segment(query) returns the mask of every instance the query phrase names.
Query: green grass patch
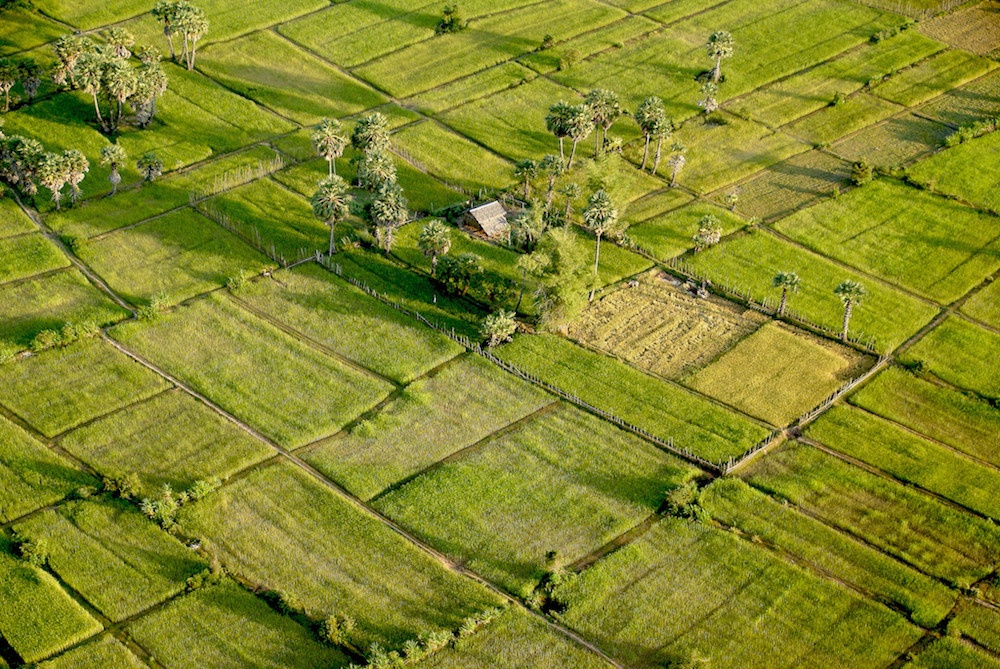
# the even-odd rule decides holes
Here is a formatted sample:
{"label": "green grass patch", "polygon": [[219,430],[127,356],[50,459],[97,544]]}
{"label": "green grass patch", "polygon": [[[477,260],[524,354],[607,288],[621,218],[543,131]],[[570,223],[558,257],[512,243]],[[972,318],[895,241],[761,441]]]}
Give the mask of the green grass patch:
{"label": "green grass patch", "polygon": [[363,499],[369,499],[393,484],[417,473],[453,453],[471,445],[553,401],[548,395],[478,357],[467,355],[429,377],[414,382],[399,396],[375,415],[352,427],[349,434],[337,436],[320,444],[318,448],[304,455],[310,463]]}
{"label": "green grass patch", "polygon": [[197,554],[163,531],[127,502],[109,501],[70,502],[56,510],[48,510],[16,525],[15,529],[20,535],[47,542],[50,552],[48,565],[61,579],[111,619],[117,621],[140,612],[184,590],[187,578],[205,569],[207,565]]}
{"label": "green grass patch", "polygon": [[59,444],[105,476],[113,477],[134,472],[138,474],[147,495],[153,495],[166,483],[178,490],[187,489],[197,481],[218,477],[223,479],[274,454],[273,450],[212,410],[180,390],[174,390],[109,415],[68,434]]}
{"label": "green grass patch", "polygon": [[[631,14],[622,19],[606,25],[599,29],[584,33],[573,38],[559,43],[553,48],[531,52],[518,58],[518,62],[540,73],[551,73],[559,69],[564,55],[573,50],[582,58],[592,57],[601,52],[622,48],[626,43],[645,38],[660,28],[662,24],[637,14]],[[660,4],[658,0],[647,0],[645,4]],[[609,5],[622,6],[621,2],[608,2]],[[681,4],[676,0],[672,0],[671,5]],[[621,7],[632,12],[628,7]]]}
{"label": "green grass patch", "polygon": [[945,637],[933,641],[926,650],[921,653],[913,660],[905,665],[905,669],[1000,669],[1000,663],[988,655],[956,639]]}
{"label": "green grass patch", "polygon": [[851,403],[981,459],[1000,466],[1000,411],[981,400],[918,378],[893,366],[883,372],[849,398]]}
{"label": "green grass patch", "polygon": [[952,609],[958,595],[939,582],[875,550],[828,527],[815,519],[794,510],[755,490],[739,479],[719,479],[702,492],[701,503],[714,518],[782,549],[828,574],[842,580],[883,601],[892,603],[908,613],[917,624],[928,627],[936,626]]}
{"label": "green grass patch", "polygon": [[394,648],[423,630],[456,628],[464,616],[499,602],[497,597],[472,581],[446,570],[438,561],[409,543],[406,539],[299,468],[287,462],[255,472],[182,511],[181,521],[186,529],[203,536],[208,545],[233,572],[264,587],[290,593],[300,601],[307,612],[323,617],[338,611],[353,617],[359,623],[354,642],[365,649],[372,641]]}
{"label": "green grass patch", "polygon": [[161,365],[234,415],[259,429],[278,443],[290,447],[299,446],[335,432],[351,419],[378,403],[392,389],[389,383],[371,377],[328,357],[236,306],[221,296],[214,296],[177,309],[153,322],[130,323],[114,329],[113,336],[155,363]]}
{"label": "green grass patch", "polygon": [[[445,182],[469,190],[476,190],[482,188],[502,188],[512,181],[512,164],[480,146],[432,121],[424,121],[406,127],[393,135],[393,142],[399,154],[419,168],[425,170]],[[470,171],[470,165],[475,165],[475,170]]]}
{"label": "green grass patch", "polygon": [[0,367],[0,385],[7,390],[0,395],[0,402],[46,436],[52,437],[108,412],[117,410],[132,402],[145,399],[168,388],[170,384],[154,373],[125,356],[100,339],[86,339],[69,346],[34,355]]}
{"label": "green grass patch", "polygon": [[272,263],[232,234],[193,210],[185,209],[82,245],[79,254],[117,293],[135,304],[141,305],[159,293],[167,295],[168,302],[174,303],[225,285],[228,278],[238,275],[241,270],[255,275]]}
{"label": "green grass patch", "polygon": [[1000,353],[1000,336],[956,316],[951,316],[907,351],[907,357],[924,362],[931,373],[950,383],[973,391],[990,398],[1000,398],[1000,369],[986,361],[996,360]]}
{"label": "green grass patch", "polygon": [[830,150],[838,156],[852,162],[864,160],[881,167],[894,167],[911,161],[940,147],[953,130],[941,123],[923,118],[914,114],[907,114],[867,128],[833,145]]}
{"label": "green grass patch", "polygon": [[29,49],[50,42],[65,34],[65,28],[49,18],[29,9],[21,9],[9,7],[5,7],[3,13],[3,23],[0,27],[0,55],[5,55]]}
{"label": "green grass patch", "polygon": [[969,316],[984,322],[996,328],[1000,328],[1000,281],[995,280],[962,305],[961,311]]}
{"label": "green grass patch", "polygon": [[911,68],[907,69],[872,90],[874,94],[887,100],[906,106],[911,106],[928,100],[982,75],[997,66],[988,60],[962,51],[953,51],[949,50],[926,60]]}
{"label": "green grass patch", "polygon": [[518,596],[528,596],[551,565],[546,565],[546,552],[557,551],[559,564],[570,564],[642,522],[660,506],[666,491],[693,477],[699,470],[668,456],[647,442],[565,404],[556,411],[536,418],[516,430],[491,440],[484,446],[445,463],[376,501],[376,508],[416,532],[427,541]]}
{"label": "green grass patch", "polygon": [[21,209],[14,200],[8,197],[0,197],[0,239],[8,237],[37,231],[38,229]]}
{"label": "green grass patch", "polygon": [[1000,530],[994,524],[947,506],[902,484],[878,476],[807,445],[791,442],[753,463],[744,475],[752,485],[789,501],[825,523],[859,538],[927,574],[944,579],[960,587],[967,587],[993,571],[1000,559]]}
{"label": "green grass patch", "polygon": [[1000,73],[994,72],[975,81],[947,92],[922,107],[921,112],[943,123],[958,127],[1000,115]]}
{"label": "green grass patch", "polygon": [[[739,199],[735,211],[745,218],[757,217],[769,221],[781,218],[836,192],[849,183],[850,164],[823,151],[808,151],[761,171],[741,183],[738,188]],[[725,189],[712,195],[716,201],[723,203],[730,190]]]}
{"label": "green grass patch", "polygon": [[681,190],[668,188],[656,191],[629,202],[622,214],[621,219],[626,225],[631,226],[654,219],[664,214],[678,209],[692,201],[693,197]]}
{"label": "green grass patch", "polygon": [[[535,73],[517,62],[509,62],[457,80],[417,95],[410,99],[410,103],[427,114],[439,113],[466,103],[471,103],[508,89],[515,89],[535,78]],[[538,105],[536,100],[530,105],[534,110]],[[567,96],[572,95],[571,91],[566,91]]]}
{"label": "green grass patch", "polygon": [[972,603],[959,611],[949,625],[949,632],[956,631],[974,640],[992,652],[1000,655],[1000,615],[995,609],[991,609],[976,603]]}
{"label": "green grass patch", "polygon": [[711,667],[782,667],[807,664],[812,667],[885,666],[923,635],[921,630],[910,625],[900,615],[792,565],[731,534],[684,521],[669,519],[660,522],[642,537],[605,558],[556,593],[568,606],[564,621],[636,668],[662,667],[676,653],[688,652],[711,662]]}
{"label": "green grass patch", "polygon": [[0,538],[0,595],[4,604],[0,609],[0,634],[25,663],[36,662],[79,642],[101,631],[103,626],[64,591],[50,574],[15,557],[10,553],[11,547],[6,538]]}
{"label": "green grass patch", "polygon": [[851,333],[874,337],[876,346],[881,350],[900,343],[915,332],[936,314],[937,308],[841,266],[821,256],[799,248],[770,234],[759,232],[731,240],[695,255],[691,261],[691,268],[715,281],[739,287],[758,301],[766,300],[775,305],[781,294],[772,285],[772,279],[779,272],[796,272],[802,279],[800,292],[789,297],[788,308],[834,331],[839,332],[843,316],[843,305],[833,291],[842,280],[853,280],[864,284],[869,292],[865,301],[853,310]]}
{"label": "green grass patch", "polygon": [[376,106],[388,101],[381,94],[355,80],[270,31],[261,31],[230,42],[207,47],[199,55],[199,67],[212,77],[227,87],[260,103],[270,109],[304,124],[314,124],[326,116],[347,116]]}
{"label": "green grass patch", "polygon": [[100,325],[106,325],[128,317],[129,313],[120,307],[96,288],[77,269],[70,269],[0,287],[0,353],[25,349],[37,333],[46,329],[59,329],[67,323],[81,324],[88,322]]}
{"label": "green grass patch", "polygon": [[697,455],[713,461],[721,461],[742,454],[767,434],[764,428],[728,410],[690,393],[681,388],[636,370],[621,362],[586,350],[554,335],[522,336],[496,351],[501,358],[565,391],[576,394],[583,400],[647,430],[663,439],[672,438],[677,447],[689,449]]}
{"label": "green grass patch", "polygon": [[787,127],[789,133],[813,145],[827,144],[837,140],[844,136],[867,127],[896,114],[902,111],[899,107],[867,93],[861,93],[848,98],[843,103],[821,109]]}
{"label": "green grass patch", "polygon": [[909,177],[947,195],[961,198],[980,208],[1000,213],[1000,171],[986,168],[1000,149],[1000,133],[993,133],[936,154],[912,166],[908,171]]}
{"label": "green grass patch", "polygon": [[0,417],[0,522],[8,522],[46,505],[57,501],[78,487],[96,483],[92,477],[77,469],[67,461],[35,440],[21,428]]}
{"label": "green grass patch", "polygon": [[138,658],[123,644],[114,637],[109,634],[101,636],[98,640],[88,643],[65,653],[52,660],[44,662],[38,665],[39,669],[90,669],[94,667],[100,667],[104,669],[146,669],[147,665]]}
{"label": "green grass patch", "polygon": [[660,259],[665,260],[672,258],[694,247],[693,237],[698,232],[701,219],[709,215],[716,217],[723,228],[723,234],[730,234],[746,225],[745,221],[722,207],[700,201],[696,201],[628,228],[627,234],[640,247]]}
{"label": "green grass patch", "polygon": [[348,659],[338,651],[321,645],[302,627],[290,619],[275,612],[264,602],[227,579],[220,584],[203,588],[179,599],[129,625],[127,633],[154,655],[158,661],[171,669],[195,669],[199,667],[253,666],[263,669],[308,668],[345,665]]}
{"label": "green grass patch", "polygon": [[871,364],[871,359],[845,347],[797,331],[783,324],[772,321],[738,343],[713,363],[686,379],[685,384],[777,426],[785,426],[815,406]]}
{"label": "green grass patch", "polygon": [[0,238],[0,284],[19,279],[26,278],[44,272],[69,266],[70,262],[60,248],[39,232],[8,238]]}

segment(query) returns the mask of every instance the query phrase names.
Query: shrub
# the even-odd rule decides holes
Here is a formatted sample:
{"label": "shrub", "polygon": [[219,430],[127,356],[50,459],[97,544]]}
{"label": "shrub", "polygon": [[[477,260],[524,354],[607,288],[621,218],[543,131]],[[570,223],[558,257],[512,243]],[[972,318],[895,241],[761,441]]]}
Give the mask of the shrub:
{"label": "shrub", "polygon": [[164,483],[158,498],[143,498],[139,506],[140,511],[160,525],[163,529],[170,530],[175,526],[177,512],[182,502],[176,498],[170,485]]}
{"label": "shrub", "polygon": [[866,159],[862,159],[852,164],[852,169],[851,180],[854,185],[860,186],[871,182],[874,178],[874,167]]}
{"label": "shrub", "polygon": [[840,106],[846,103],[847,99],[847,95],[842,92],[836,92],[831,103],[831,106]]}
{"label": "shrub", "polygon": [[30,343],[30,348],[34,351],[38,352],[58,345],[61,341],[59,332],[50,329],[46,329],[37,333]]}
{"label": "shrub", "polygon": [[320,640],[333,646],[340,646],[350,643],[352,635],[355,629],[355,622],[353,618],[344,614],[336,613],[329,616],[326,620],[322,622],[319,628],[319,634]]}
{"label": "shrub", "polygon": [[945,140],[945,145],[950,148],[970,141],[977,138],[997,131],[1000,126],[1000,117],[995,117],[976,122],[970,125],[960,127],[957,131],[948,136]]}
{"label": "shrub", "polygon": [[488,315],[482,323],[480,331],[485,343],[489,347],[493,347],[511,341],[514,333],[517,328],[517,324],[514,312],[503,311],[502,309]]}
{"label": "shrub", "polygon": [[229,277],[226,282],[226,286],[231,292],[236,292],[244,288],[248,282],[248,276],[244,270],[240,269],[237,274]]}
{"label": "shrub", "polygon": [[552,47],[554,43],[554,37],[550,34],[546,34],[543,38],[537,50],[540,51],[546,50]]}
{"label": "shrub", "polygon": [[25,537],[19,535],[15,535],[14,542],[16,549],[18,555],[30,564],[37,567],[42,567],[48,562],[49,556],[49,549],[46,539],[42,538],[33,539]]}
{"label": "shrub", "polygon": [[436,34],[444,34],[458,32],[467,28],[467,21],[463,20],[458,5],[446,5],[443,11],[442,16],[435,29]]}
{"label": "shrub", "polygon": [[207,480],[197,480],[187,492],[187,497],[191,500],[196,501],[206,496],[221,486],[221,480],[217,477],[213,477]]}
{"label": "shrub", "polygon": [[152,296],[147,304],[140,307],[137,311],[137,318],[141,320],[155,320],[162,312],[167,305],[167,297],[165,293],[159,292]]}
{"label": "shrub", "polygon": [[104,490],[119,498],[127,501],[131,501],[139,498],[142,494],[140,477],[134,472],[113,477],[105,477],[103,481]]}
{"label": "shrub", "polygon": [[561,71],[571,69],[580,59],[580,54],[578,50],[572,48],[565,51],[560,58],[557,69]]}

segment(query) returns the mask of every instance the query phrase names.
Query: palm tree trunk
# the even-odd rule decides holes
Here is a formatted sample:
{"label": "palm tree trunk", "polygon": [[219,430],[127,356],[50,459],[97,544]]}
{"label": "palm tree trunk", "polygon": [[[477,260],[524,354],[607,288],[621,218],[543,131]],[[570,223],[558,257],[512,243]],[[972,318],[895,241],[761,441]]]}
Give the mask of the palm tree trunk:
{"label": "palm tree trunk", "polygon": [[658,168],[659,163],[661,158],[662,138],[658,138],[656,148],[654,159],[654,163],[651,172],[655,174]]}
{"label": "palm tree trunk", "polygon": [[560,136],[559,139],[560,154],[560,158],[563,163],[565,163],[564,144],[564,137]]}
{"label": "palm tree trunk", "polygon": [[333,160],[331,159],[332,160],[328,160],[328,176],[331,177],[333,176]]}
{"label": "palm tree trunk", "polygon": [[93,96],[94,103],[97,119],[101,127],[104,127],[104,121],[99,106],[98,97],[96,93],[94,93]]}
{"label": "palm tree trunk", "polygon": [[597,233],[597,238],[595,252],[595,265],[594,270],[596,276],[599,269],[599,264],[600,246],[602,233]]}
{"label": "palm tree trunk", "polygon": [[526,276],[527,269],[522,266],[522,272],[519,295],[514,311],[517,312],[521,305],[525,290]]}
{"label": "palm tree trunk", "polygon": [[5,102],[3,111],[5,112],[5,113],[9,111],[9,102],[10,98],[9,93],[9,89],[8,89],[6,90],[5,91]]}
{"label": "palm tree trunk", "polygon": [[431,255],[431,277],[435,277],[436,273],[436,267],[438,260],[438,256],[436,253]]}
{"label": "palm tree trunk", "polygon": [[642,161],[640,167],[640,171],[644,170],[647,161],[648,153],[649,146],[651,139],[650,135],[646,134],[645,137],[644,149]]}
{"label": "palm tree trunk", "polygon": [[781,299],[778,310],[777,314],[779,317],[783,316],[785,311],[787,300],[788,290],[783,288]]}
{"label": "palm tree trunk", "polygon": [[569,222],[570,212],[572,204],[572,201],[567,194],[566,200],[566,204],[564,214],[564,218],[566,222]]}
{"label": "palm tree trunk", "polygon": [[526,177],[523,184],[523,196],[525,201],[527,201],[529,197],[529,181],[527,177]]}
{"label": "palm tree trunk", "polygon": [[600,137],[601,133],[601,129],[597,128],[595,131],[595,151],[594,156],[596,160],[599,156],[599,149],[601,145]]}
{"label": "palm tree trunk", "polygon": [[845,311],[844,315],[842,331],[841,336],[841,340],[845,342],[847,341],[849,322],[851,317],[853,305],[850,301],[845,304]]}
{"label": "palm tree trunk", "polygon": [[550,175],[548,181],[548,188],[546,198],[546,212],[550,212],[553,196],[554,183],[555,179],[554,175]]}
{"label": "palm tree trunk", "polygon": [[573,140],[573,144],[572,149],[567,167],[567,169],[571,168],[574,159],[577,146],[579,140]]}
{"label": "palm tree trunk", "polygon": [[330,228],[329,247],[328,256],[332,257],[335,251],[335,228],[336,222],[332,220],[330,222]]}
{"label": "palm tree trunk", "polygon": [[671,175],[670,187],[675,187],[677,182],[678,170],[676,166],[672,168]]}
{"label": "palm tree trunk", "polygon": [[717,83],[720,79],[721,75],[721,56],[716,58],[716,62],[715,66],[713,70],[713,81]]}
{"label": "palm tree trunk", "polygon": [[176,62],[176,55],[174,47],[173,38],[173,33],[171,32],[166,35],[167,36],[170,54],[170,57],[172,61]]}

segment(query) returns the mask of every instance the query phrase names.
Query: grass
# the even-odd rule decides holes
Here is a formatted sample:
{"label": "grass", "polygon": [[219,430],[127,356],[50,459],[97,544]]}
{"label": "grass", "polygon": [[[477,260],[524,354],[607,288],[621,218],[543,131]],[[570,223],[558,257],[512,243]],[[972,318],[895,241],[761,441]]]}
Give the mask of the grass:
{"label": "grass", "polygon": [[989,60],[961,51],[946,51],[903,71],[873,89],[874,94],[887,100],[906,106],[912,106],[928,100],[984,74],[995,67]]}
{"label": "grass", "polygon": [[187,489],[197,481],[218,477],[223,479],[274,454],[273,450],[212,410],[180,390],[173,390],[106,416],[70,433],[59,442],[61,446],[105,476],[112,477],[134,472],[138,474],[147,494],[152,495],[165,483],[178,490]]}
{"label": "grass", "polygon": [[16,425],[0,417],[0,522],[6,523],[62,498],[79,486],[95,483],[92,477],[72,466],[69,462],[45,447]]}
{"label": "grass", "polygon": [[37,231],[37,227],[33,223],[29,217],[23,212],[14,200],[8,197],[0,198],[0,238],[4,238],[8,237]]}
{"label": "grass", "polygon": [[[535,78],[536,73],[516,62],[509,62],[497,66],[448,83],[415,96],[411,99],[411,103],[426,114],[436,114],[468,103],[482,109],[482,104],[477,104],[503,91],[520,87]],[[532,109],[537,108],[537,99],[530,104]],[[571,91],[566,91],[565,95],[570,96]]]}
{"label": "grass", "polygon": [[921,108],[921,112],[941,122],[957,127],[1000,115],[1000,98],[997,94],[1000,90],[1000,73],[995,72],[968,84],[945,93]]}
{"label": "grass", "polygon": [[5,7],[3,24],[0,28],[0,54],[5,55],[24,50],[44,44],[60,37],[65,32],[64,28],[54,21],[28,8],[23,9],[10,7]]}
{"label": "grass", "polygon": [[963,457],[948,449],[910,433],[881,419],[855,409],[837,406],[827,412],[807,429],[808,436],[832,448],[888,473],[898,479],[918,486],[994,519],[1000,518],[1000,502],[992,492],[1000,482],[1000,472]]}
{"label": "grass", "polygon": [[899,107],[867,93],[860,93],[847,98],[843,103],[821,109],[787,127],[788,132],[804,141],[814,145],[825,145],[837,140],[844,136],[863,129],[902,111]]}
{"label": "grass", "polygon": [[926,184],[936,191],[946,195],[960,198],[980,208],[1000,213],[1000,178],[994,171],[982,168],[1000,148],[1000,133],[993,133],[936,154],[912,166],[908,171],[908,176],[920,183]]}
{"label": "grass", "polygon": [[3,596],[4,607],[0,607],[0,632],[4,639],[25,663],[36,662],[77,643],[101,631],[103,626],[64,591],[50,574],[10,555],[11,545],[5,538],[0,538],[0,592]]}
{"label": "grass", "polygon": [[191,669],[210,666],[251,666],[263,669],[308,668],[323,666],[343,666],[348,660],[338,651],[321,645],[302,627],[290,619],[271,610],[267,604],[231,581],[226,580],[217,585],[208,586],[176,600],[164,607],[130,624],[127,629],[129,635],[154,655],[158,661],[171,669]]}
{"label": "grass", "polygon": [[728,533],[679,520],[664,520],[637,540],[606,557],[556,593],[568,607],[563,620],[635,668],[661,667],[676,654],[687,652],[711,662],[711,667],[781,667],[807,664],[812,667],[885,666],[922,636],[922,631],[908,624],[902,617],[851,592],[812,575]]}
{"label": "grass", "polygon": [[1000,221],[969,208],[895,181],[879,180],[844,196],[798,213],[776,224],[779,230],[816,251],[825,254],[942,303],[949,303],[963,295],[1000,267]]}
{"label": "grass", "polygon": [[56,245],[40,233],[33,233],[6,238],[0,238],[0,284],[69,266],[69,260]]}
{"label": "grass", "polygon": [[984,401],[916,377],[897,368],[888,368],[848,398],[852,404],[942,442],[978,458],[1000,466],[1000,412]]}
{"label": "grass", "polygon": [[369,499],[396,483],[471,445],[550,403],[552,399],[544,393],[506,373],[479,357],[469,355],[458,359],[429,377],[420,379],[408,386],[401,395],[378,412],[350,429],[348,434],[337,436],[320,444],[318,448],[303,455],[311,464],[363,499]]}
{"label": "grass", "polygon": [[945,125],[913,114],[907,114],[867,128],[833,145],[830,150],[838,156],[852,162],[864,160],[881,167],[892,167],[907,163],[942,146],[947,136],[951,134],[952,129]]}
{"label": "grass", "polygon": [[299,446],[337,431],[351,419],[377,404],[392,389],[389,384],[355,370],[319,352],[218,296],[213,296],[176,310],[152,323],[132,323],[113,329],[113,336],[145,357],[164,367],[240,419],[248,422],[283,446]]}
{"label": "grass", "polygon": [[[738,200],[735,211],[745,218],[757,217],[769,221],[782,218],[801,208],[812,204],[819,199],[837,192],[849,183],[850,164],[823,151],[809,151],[772,166],[743,181],[738,188]],[[715,199],[723,202],[728,189],[714,194]]]}
{"label": "grass", "polygon": [[[539,73],[550,74],[560,69],[562,58],[567,52],[574,51],[582,58],[593,57],[602,52],[622,48],[627,43],[646,38],[660,28],[661,24],[638,14],[630,14],[624,18],[606,25],[599,29],[584,33],[558,44],[556,48],[535,51],[518,57],[518,62]],[[617,2],[609,2],[608,4],[621,7],[629,11],[636,11]],[[661,4],[656,0],[646,0],[652,4]],[[683,3],[671,2],[675,5]]]}
{"label": "grass", "polygon": [[393,648],[422,631],[456,628],[464,616],[498,602],[496,596],[473,582],[450,571],[388,527],[295,466],[287,462],[255,472],[183,511],[181,521],[186,530],[204,537],[206,544],[232,572],[265,588],[279,590],[295,596],[309,614],[324,617],[338,611],[354,618],[359,626],[354,641],[364,648],[374,641]]}
{"label": "grass", "polygon": [[121,408],[132,402],[143,400],[168,388],[170,384],[157,375],[128,358],[100,339],[86,339],[67,347],[48,351],[0,367],[0,385],[9,390],[0,397],[0,403],[49,438],[104,414]]}
{"label": "grass", "polygon": [[644,369],[669,378],[676,378],[706,365],[761,326],[767,319],[756,311],[742,309],[722,299],[702,300],[677,286],[663,273],[655,270],[642,276],[636,288],[621,288],[592,303],[570,325],[568,333],[574,339],[624,359]]}
{"label": "grass", "polygon": [[107,669],[144,669],[148,666],[137,657],[123,644],[114,637],[110,634],[102,636],[98,639],[60,655],[56,658],[39,664],[39,669],[88,669],[97,666]]}
{"label": "grass", "polygon": [[49,568],[102,613],[115,621],[134,615],[184,590],[186,579],[206,568],[206,562],[188,548],[156,526],[127,503],[118,501],[87,501],[66,503],[57,510],[48,510],[16,525],[17,532],[34,540],[45,540],[50,548]]}
{"label": "grass", "polygon": [[535,617],[517,608],[511,607],[478,633],[421,662],[424,666],[436,669],[519,669],[530,666],[573,669],[607,669],[610,665],[604,660],[582,648]]}
{"label": "grass", "polygon": [[927,574],[944,579],[960,587],[967,587],[993,571],[1000,559],[1000,533],[995,525],[947,506],[936,500],[901,484],[867,472],[812,447],[796,443],[791,443],[753,463],[743,476],[754,486],[788,501],[826,524],[846,532],[918,569]]}
{"label": "grass", "polygon": [[660,216],[679,209],[684,205],[692,202],[693,197],[687,193],[678,189],[666,188],[648,194],[633,200],[626,205],[621,215],[621,221],[629,227],[636,226],[641,223],[653,220]]}
{"label": "grass", "polygon": [[320,267],[310,264],[295,271],[278,273],[271,281],[255,281],[233,295],[236,300],[288,325],[344,356],[399,383],[406,383],[458,354],[462,347],[413,319],[367,295]]}
{"label": "grass", "polygon": [[1000,669],[1000,663],[990,656],[955,639],[945,637],[932,642],[927,649],[910,662],[904,666],[908,669]]}
{"label": "grass", "polygon": [[232,234],[193,210],[184,209],[174,213],[84,244],[80,247],[79,256],[103,277],[115,292],[135,304],[145,304],[152,296],[163,293],[171,304],[226,285],[227,279],[243,271],[254,275],[273,264]]}
{"label": "grass", "polygon": [[973,391],[989,398],[1000,398],[1000,371],[995,366],[982,364],[984,360],[991,360],[1000,354],[1000,336],[956,316],[951,316],[907,351],[907,357],[924,362],[931,373],[950,383]]}
{"label": "grass", "polygon": [[555,386],[579,396],[582,400],[652,432],[662,439],[672,438],[677,447],[689,449],[697,455],[713,461],[721,461],[742,454],[767,434],[765,429],[733,412],[694,395],[683,389],[643,373],[611,358],[587,351],[553,335],[523,336],[496,351],[501,358]]}
{"label": "grass", "polygon": [[546,414],[424,474],[376,501],[376,508],[416,532],[422,538],[475,571],[517,595],[528,596],[551,565],[545,561],[548,551],[557,551],[559,565],[571,564],[642,522],[661,505],[666,491],[693,477],[699,470],[668,456],[643,440],[565,404],[556,411]]}
{"label": "grass", "polygon": [[662,260],[673,258],[694,247],[693,237],[698,232],[702,218],[709,215],[716,217],[723,228],[723,234],[730,234],[746,225],[745,221],[727,210],[711,204],[698,201],[630,226],[627,231],[628,236],[643,249]]}
{"label": "grass", "polygon": [[[407,126],[392,136],[393,145],[405,159],[448,184],[472,191],[482,188],[502,188],[512,181],[513,164],[465,138],[452,132],[434,121],[424,121]],[[477,169],[470,171],[468,165],[475,165]]]}
{"label": "grass", "polygon": [[977,603],[971,603],[959,611],[949,624],[949,632],[956,631],[974,640],[985,648],[994,653],[1000,653],[1000,616],[995,609],[988,608]]}
{"label": "grass", "polygon": [[974,295],[962,305],[961,311],[971,317],[981,321],[996,328],[1000,328],[1000,281],[993,280],[990,284]]}
{"label": "grass", "polygon": [[857,376],[871,363],[870,359],[850,349],[799,332],[783,324],[772,321],[741,341],[710,365],[686,379],[685,383],[699,391],[719,399],[776,426],[785,426],[816,405],[853,377]]}
{"label": "grass", "polygon": [[234,41],[207,47],[199,53],[199,67],[209,75],[230,89],[257,101],[266,108],[306,125],[316,124],[325,116],[341,117],[364,111],[387,101],[385,97],[272,32],[264,31],[251,34]]}
{"label": "grass", "polygon": [[843,280],[854,280],[866,286],[868,295],[860,306],[854,309],[851,324],[851,333],[874,337],[878,349],[884,350],[905,340],[933,317],[937,311],[934,307],[837,264],[821,256],[799,248],[770,234],[758,232],[733,239],[694,256],[690,264],[693,269],[713,280],[741,287],[757,301],[768,300],[773,306],[781,296],[771,283],[777,272],[795,272],[803,279],[800,292],[789,297],[788,308],[838,333],[843,315],[843,306],[833,290]]}
{"label": "grass", "polygon": [[719,479],[703,491],[701,503],[715,519],[775,546],[829,575],[846,582],[878,599],[901,608],[918,624],[927,627],[934,627],[950,612],[955,603],[956,594],[933,579],[837,531],[806,515],[792,509],[755,490],[738,478]]}
{"label": "grass", "polygon": [[37,333],[45,329],[59,329],[67,323],[81,324],[87,322],[103,326],[125,318],[130,315],[88,282],[84,275],[74,268],[0,287],[0,353],[17,351],[26,348]]}

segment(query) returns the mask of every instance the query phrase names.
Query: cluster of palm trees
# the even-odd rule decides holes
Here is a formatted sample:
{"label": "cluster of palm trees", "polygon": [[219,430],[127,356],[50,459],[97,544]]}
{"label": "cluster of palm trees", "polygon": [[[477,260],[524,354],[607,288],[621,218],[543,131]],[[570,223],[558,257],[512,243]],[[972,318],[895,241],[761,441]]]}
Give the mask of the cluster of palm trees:
{"label": "cluster of palm trees", "polygon": [[200,39],[208,32],[209,24],[203,10],[184,0],[174,1],[158,0],[151,12],[154,17],[163,24],[163,32],[168,42],[171,60],[177,61],[173,38],[175,34],[179,34],[183,40],[181,59],[189,71],[194,68],[197,45]]}
{"label": "cluster of palm trees", "polygon": [[[867,290],[863,284],[852,280],[844,280],[837,285],[833,292],[841,301],[844,306],[844,311],[841,334],[841,340],[846,341],[848,337],[849,325],[855,307],[862,302],[867,295]],[[778,317],[784,317],[789,294],[798,292],[801,286],[801,279],[795,272],[778,272],[772,280],[772,285],[781,290],[781,296],[777,312]]]}
{"label": "cluster of palm trees", "polygon": [[89,161],[83,153],[75,149],[67,150],[61,153],[47,152],[39,141],[15,135],[6,136],[0,131],[0,180],[29,197],[37,194],[39,183],[50,191],[56,209],[60,210],[64,186],[70,185],[70,194],[73,204],[77,203],[80,193],[80,184],[90,169]]}
{"label": "cluster of palm trees", "polygon": [[[328,161],[328,177],[320,181],[311,201],[314,214],[330,228],[329,255],[336,252],[335,226],[355,210],[369,221],[377,245],[387,253],[391,250],[396,229],[408,220],[408,204],[398,183],[395,163],[391,157],[388,121],[380,112],[374,112],[358,120],[349,139],[344,135],[342,124],[335,119],[323,119],[312,134],[312,144],[318,155]],[[342,156],[348,144],[359,153],[352,161],[356,169],[356,182],[359,187],[372,193],[373,198],[355,209],[355,199],[347,182],[336,174],[335,160]]]}
{"label": "cluster of palm trees", "polygon": [[3,57],[0,61],[0,93],[4,98],[2,112],[6,113],[10,110],[12,89],[20,82],[23,91],[29,103],[34,99],[41,83],[43,70],[36,62],[29,58],[23,58],[15,60]]}

